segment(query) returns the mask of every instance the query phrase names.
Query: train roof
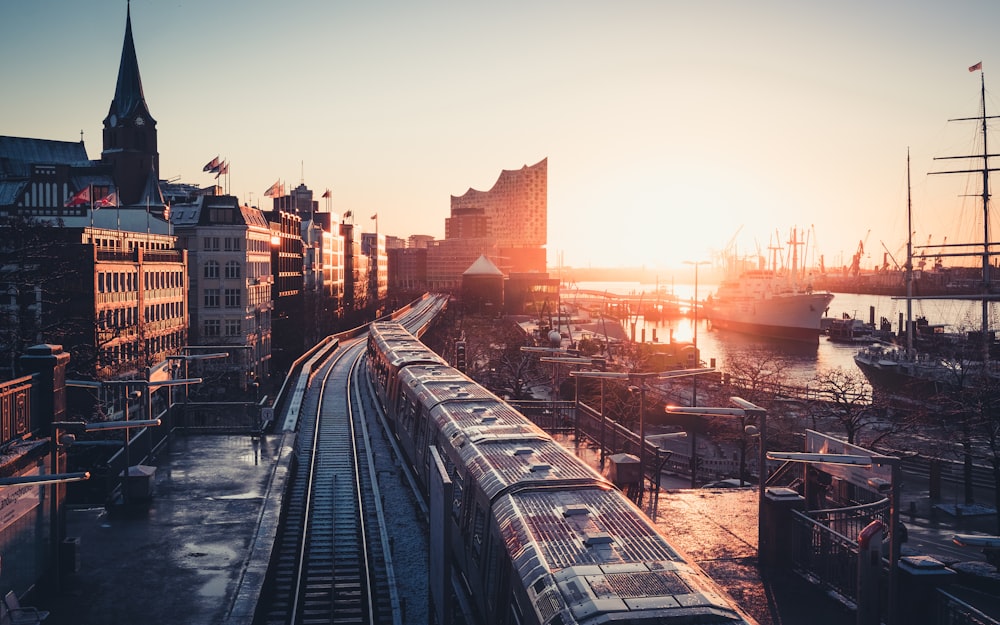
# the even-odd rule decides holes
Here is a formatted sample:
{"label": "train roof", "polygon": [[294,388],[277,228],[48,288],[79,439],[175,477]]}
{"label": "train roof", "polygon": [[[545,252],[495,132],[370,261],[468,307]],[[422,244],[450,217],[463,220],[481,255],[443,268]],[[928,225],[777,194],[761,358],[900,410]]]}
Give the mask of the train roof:
{"label": "train roof", "polygon": [[[455,437],[454,443],[468,474],[474,476],[479,487],[490,501],[510,486],[526,486],[555,483],[594,484],[607,488],[614,487],[586,464],[578,461],[573,454],[551,438],[541,438],[510,435],[508,431],[497,432],[490,428],[469,430]],[[462,437],[466,437],[475,444],[465,445]]]}
{"label": "train roof", "polygon": [[602,623],[600,615],[607,615],[607,621],[628,619],[629,623],[666,623],[675,618],[683,622],[716,623],[744,623],[744,615],[737,611],[701,569],[689,563],[667,543],[652,524],[620,491],[591,488],[513,491],[499,498],[494,506],[496,522],[515,566],[543,623],[560,611],[568,610],[574,623],[589,620]]}
{"label": "train roof", "polygon": [[494,403],[503,403],[495,395],[480,385],[460,374],[457,370],[453,370],[456,375],[450,375],[445,372],[423,368],[417,368],[410,366],[400,372],[400,384],[409,394],[418,396],[423,405],[430,407],[441,402],[454,400],[463,401],[476,400]]}

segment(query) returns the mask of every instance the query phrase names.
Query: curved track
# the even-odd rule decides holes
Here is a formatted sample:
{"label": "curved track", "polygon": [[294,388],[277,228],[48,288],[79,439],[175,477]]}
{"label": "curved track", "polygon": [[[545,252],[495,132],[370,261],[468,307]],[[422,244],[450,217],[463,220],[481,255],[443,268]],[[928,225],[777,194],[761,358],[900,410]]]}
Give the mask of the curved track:
{"label": "curved track", "polygon": [[[322,623],[403,623],[405,607],[401,605],[392,566],[392,560],[374,465],[374,458],[364,412],[362,395],[368,392],[361,366],[366,334],[362,333],[359,338],[343,339],[328,360],[308,375],[307,384],[313,392],[304,392],[298,422],[295,455],[283,515],[256,621],[262,625]],[[416,306],[401,322],[420,332],[440,309],[432,302]]]}

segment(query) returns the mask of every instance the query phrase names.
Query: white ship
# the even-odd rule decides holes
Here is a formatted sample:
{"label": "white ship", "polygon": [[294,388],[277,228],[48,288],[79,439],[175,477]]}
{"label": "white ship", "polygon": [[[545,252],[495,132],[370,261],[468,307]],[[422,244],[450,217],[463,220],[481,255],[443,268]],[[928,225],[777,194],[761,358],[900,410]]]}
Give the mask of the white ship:
{"label": "white ship", "polygon": [[[719,286],[715,294],[705,300],[704,308],[713,328],[736,331],[764,337],[817,343],[821,332],[821,318],[825,316],[833,297],[832,293],[815,291],[800,274],[797,265],[797,247],[803,243],[797,240],[797,232],[793,230],[791,241],[792,259],[790,268],[765,268],[741,269],[735,261],[728,262],[727,277]],[[777,267],[776,253],[771,267]]]}

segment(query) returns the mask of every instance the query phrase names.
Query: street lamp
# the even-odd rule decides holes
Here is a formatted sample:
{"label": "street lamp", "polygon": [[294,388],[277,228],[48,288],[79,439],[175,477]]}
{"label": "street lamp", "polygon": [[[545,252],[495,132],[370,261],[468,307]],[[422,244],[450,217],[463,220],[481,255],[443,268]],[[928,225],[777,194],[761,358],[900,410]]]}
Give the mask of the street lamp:
{"label": "street lamp", "polygon": [[899,487],[901,458],[893,456],[827,453],[769,452],[766,457],[778,460],[819,464],[858,466],[862,467],[889,466],[891,471],[889,503],[890,507],[889,576],[888,605],[888,615],[887,622],[891,625],[897,624],[898,596],[898,566],[901,542],[899,538]]}
{"label": "street lamp", "polygon": [[[651,378],[660,379],[670,379],[698,375],[713,372],[711,368],[692,369],[658,372],[612,372],[600,371],[590,372],[572,371],[568,374],[572,377],[580,377],[623,380],[629,382],[629,390],[634,393],[638,391],[640,398],[639,423],[639,465],[640,487],[637,501],[641,503],[645,477],[645,448],[646,444],[645,433],[645,396],[646,380]],[[604,416],[602,411],[601,417],[603,422]]]}
{"label": "street lamp", "polygon": [[[227,352],[220,352],[216,353],[194,354],[169,355],[165,357],[169,361],[184,361],[184,380],[173,380],[173,382],[184,382],[184,388],[185,418],[188,399],[188,383],[200,383],[202,380],[198,378],[194,380],[188,380],[189,372],[189,362],[193,360],[208,360],[213,359],[228,358],[230,354]],[[171,396],[171,406],[173,402]]]}
{"label": "street lamp", "polygon": [[721,407],[680,407],[668,405],[664,410],[669,414],[700,416],[736,417],[740,418],[756,417],[759,424],[760,443],[759,462],[758,539],[758,553],[764,552],[765,532],[761,522],[765,496],[765,485],[767,480],[766,423],[766,410],[744,399],[735,396],[730,398],[730,402],[738,407],[733,408]]}
{"label": "street lamp", "polygon": [[[699,309],[698,288],[698,269],[700,265],[709,264],[709,261],[681,261],[687,265],[692,265],[694,268],[694,291],[693,314],[693,325],[692,342],[698,362],[695,364],[700,364],[700,355],[697,338],[698,330],[698,313]],[[691,488],[697,487],[697,472],[698,466],[697,459],[697,423],[692,426],[690,467],[691,479]],[[697,376],[692,379],[692,395],[691,406],[697,406]]]}

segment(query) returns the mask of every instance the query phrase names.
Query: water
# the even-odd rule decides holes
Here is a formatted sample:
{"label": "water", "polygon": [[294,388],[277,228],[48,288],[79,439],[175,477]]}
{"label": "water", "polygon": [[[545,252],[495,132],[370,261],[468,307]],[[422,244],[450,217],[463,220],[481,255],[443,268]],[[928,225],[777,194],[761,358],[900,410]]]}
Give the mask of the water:
{"label": "water", "polygon": [[[704,319],[699,318],[697,325],[697,344],[706,363],[714,359],[716,367],[724,368],[727,361],[739,358],[759,350],[772,351],[783,356],[789,383],[806,385],[821,371],[840,368],[848,371],[857,370],[853,358],[859,346],[832,343],[821,336],[817,345],[772,340],[731,332],[712,330]],[[913,300],[912,305],[913,318],[925,316],[931,324],[946,324],[946,331],[964,331],[979,328],[981,317],[981,302],[949,299],[945,300]],[[894,330],[898,330],[899,316],[906,314],[906,301],[886,296],[837,293],[826,316],[840,317],[844,314],[869,322],[870,307],[874,307],[874,318],[877,325],[883,317],[890,321]],[[637,319],[635,338],[641,340],[644,328],[646,341],[652,341],[654,328],[659,342],[669,342],[672,334],[674,341],[693,342],[695,327],[694,320],[691,316],[648,323],[641,317]],[[580,289],[623,295],[644,293],[654,303],[656,285],[636,282],[582,282],[577,285]],[[696,293],[694,284],[660,284],[684,303],[694,301]],[[698,283],[697,300],[703,300],[716,289],[716,284]],[[1000,303],[994,301],[990,306],[990,328],[998,328],[996,321],[1000,316]],[[572,301],[572,289],[563,288],[562,295],[564,301]]]}

